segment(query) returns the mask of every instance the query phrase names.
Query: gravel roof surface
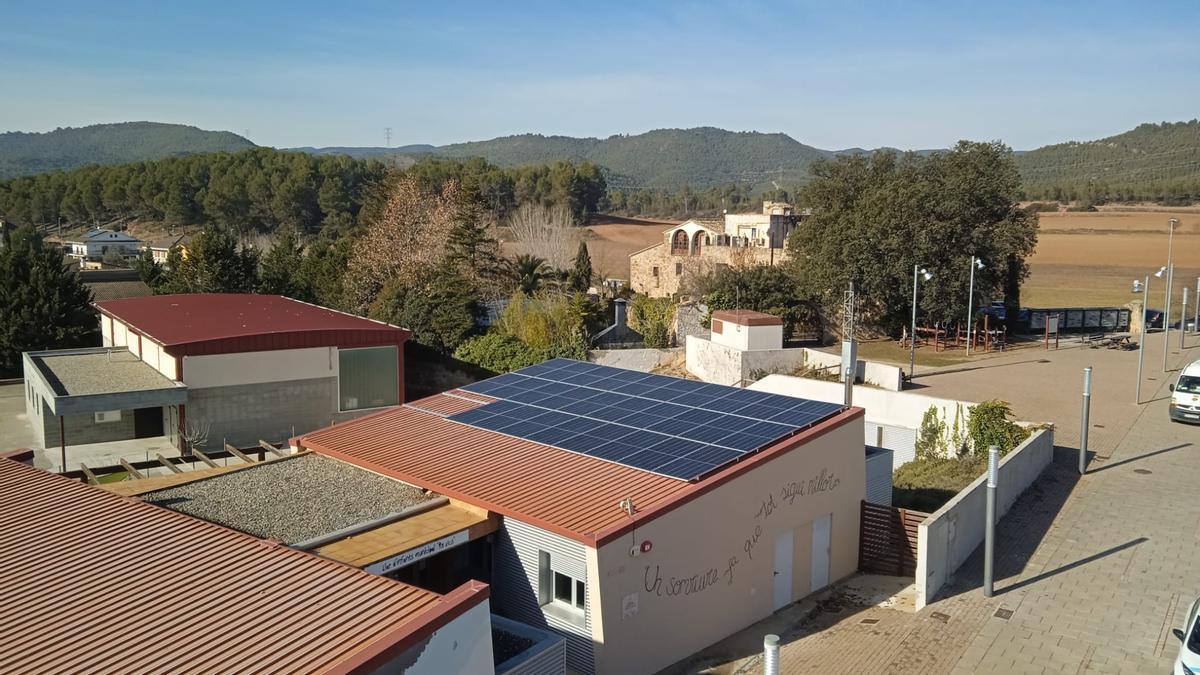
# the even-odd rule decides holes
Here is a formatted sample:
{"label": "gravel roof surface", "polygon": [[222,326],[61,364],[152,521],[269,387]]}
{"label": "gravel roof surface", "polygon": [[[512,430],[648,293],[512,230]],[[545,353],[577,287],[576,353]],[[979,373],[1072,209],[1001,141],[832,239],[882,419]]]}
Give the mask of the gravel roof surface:
{"label": "gravel roof surface", "polygon": [[115,348],[110,352],[96,352],[77,354],[49,355],[32,357],[58,395],[84,395],[174,388],[175,384],[152,367],[124,348]]}
{"label": "gravel roof surface", "polygon": [[399,511],[406,507],[432,499],[423,490],[328,457],[310,454],[274,461],[142,495],[144,501],[164,507],[260,537],[274,539],[293,544]]}

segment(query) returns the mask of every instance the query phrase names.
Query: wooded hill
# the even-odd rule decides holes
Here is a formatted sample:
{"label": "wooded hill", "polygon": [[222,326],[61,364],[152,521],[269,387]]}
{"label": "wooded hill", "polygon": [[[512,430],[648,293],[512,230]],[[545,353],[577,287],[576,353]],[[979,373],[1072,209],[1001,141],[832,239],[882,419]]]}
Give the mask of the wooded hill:
{"label": "wooded hill", "polygon": [[1200,200],[1200,120],[1179,123],[1143,124],[1128,132],[1095,141],[1071,142],[1047,146],[1020,155],[1016,158],[1026,193],[1034,199],[1087,199],[1091,200],[1189,202]]}
{"label": "wooded hill", "polygon": [[125,122],[127,123],[93,125],[79,128],[60,128],[47,133],[0,132],[0,179],[46,172],[58,169],[66,170],[90,164],[108,165],[222,151],[237,151],[255,147],[253,143],[238,135],[227,131],[208,131],[189,126],[148,122]]}

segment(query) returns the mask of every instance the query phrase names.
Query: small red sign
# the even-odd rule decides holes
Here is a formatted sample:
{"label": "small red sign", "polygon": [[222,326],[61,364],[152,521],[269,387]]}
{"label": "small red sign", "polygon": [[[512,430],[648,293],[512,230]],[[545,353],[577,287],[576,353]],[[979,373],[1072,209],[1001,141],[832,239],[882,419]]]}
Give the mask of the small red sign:
{"label": "small red sign", "polygon": [[651,541],[646,540],[641,543],[640,549],[642,553],[647,553],[651,551],[653,545]]}

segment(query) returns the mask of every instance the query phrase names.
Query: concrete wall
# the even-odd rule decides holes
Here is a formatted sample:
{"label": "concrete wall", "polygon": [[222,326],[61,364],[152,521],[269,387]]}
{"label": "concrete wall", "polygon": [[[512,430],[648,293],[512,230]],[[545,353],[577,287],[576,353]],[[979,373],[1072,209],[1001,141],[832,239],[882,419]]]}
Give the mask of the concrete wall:
{"label": "concrete wall", "polygon": [[[866,494],[861,416],[764,463],[598,548],[590,584],[599,588],[592,601],[597,669],[600,673],[653,673],[773,613],[777,538],[792,533],[793,547],[780,549],[790,557],[792,585],[787,600],[794,601],[811,593],[812,522],[831,513],[829,583],[856,572],[859,534],[859,503]],[[631,556],[631,546],[651,542],[651,552]]]}
{"label": "concrete wall", "polygon": [[[890,391],[901,391],[903,384],[903,372],[901,368],[891,365],[864,361],[860,359],[857,363],[856,375],[857,381]],[[805,356],[804,365],[813,368],[829,369],[833,372],[839,372],[841,367],[841,355],[804,348]]]}
{"label": "concrete wall", "polygon": [[461,673],[467,675],[492,675],[495,671],[493,667],[493,649],[491,634],[489,603],[484,600],[436,631],[427,639],[410,648],[390,663],[374,671],[376,675],[442,675],[446,673]]}
{"label": "concrete wall", "polygon": [[710,338],[713,343],[741,350],[778,350],[783,348],[783,325],[746,326],[714,318],[711,322],[712,329]]}
{"label": "concrete wall", "polygon": [[202,388],[337,377],[339,361],[336,348],[330,347],[311,348],[183,357],[183,382],[193,391]]}
{"label": "concrete wall", "polygon": [[671,364],[680,360],[684,355],[684,348],[655,349],[647,348],[640,349],[593,350],[589,352],[589,360],[594,363],[644,372],[649,372],[658,367]]}
{"label": "concrete wall", "polygon": [[[63,428],[68,447],[76,445],[134,439],[134,410],[123,410],[121,414],[121,419],[116,421],[97,423],[92,413],[63,415]],[[60,445],[59,418],[53,415],[48,405],[43,401],[39,422],[42,430],[43,448],[52,448]]]}
{"label": "concrete wall", "polygon": [[566,671],[566,658],[565,639],[549,631],[539,629],[494,614],[491,618],[493,627],[534,641],[534,645],[520,654],[496,665],[495,675],[564,675]]}
{"label": "concrete wall", "polygon": [[[930,407],[936,408],[947,426],[947,436],[953,432],[953,421],[958,416],[960,429],[965,430],[973,403],[932,397],[906,392],[893,392],[865,386],[854,386],[853,404],[866,410],[866,419],[870,422],[919,430],[923,416]],[[842,402],[844,398],[843,384],[783,375],[771,375],[747,387],[756,390],[828,402]],[[866,439],[870,445],[873,439]]]}
{"label": "concrete wall", "polygon": [[285,441],[293,435],[304,433],[370,412],[337,413],[338,378],[328,378],[204,388],[189,391],[185,417],[189,424],[204,421],[210,425],[208,441],[203,447],[207,449],[221,449],[223,440],[238,447],[255,446],[260,439],[275,442]]}
{"label": "concrete wall", "polygon": [[777,349],[745,351],[719,344],[697,336],[688,336],[686,340],[686,365],[688,372],[704,381],[718,384],[740,386],[746,381],[752,379],[751,375],[759,371],[768,372],[792,372],[803,365],[805,354],[803,349]]}
{"label": "concrete wall", "polygon": [[[938,591],[983,541],[986,522],[986,471],[918,527],[918,560],[916,576],[917,610],[934,600]],[[1053,459],[1053,430],[1036,430],[1032,436],[1003,458],[999,464],[996,512],[998,520],[1004,516],[1015,501],[1041,474]]]}

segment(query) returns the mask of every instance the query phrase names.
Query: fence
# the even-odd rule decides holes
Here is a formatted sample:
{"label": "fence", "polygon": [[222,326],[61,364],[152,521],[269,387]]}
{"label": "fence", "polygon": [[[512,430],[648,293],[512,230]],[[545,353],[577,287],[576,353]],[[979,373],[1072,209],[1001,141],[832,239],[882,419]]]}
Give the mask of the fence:
{"label": "fence", "polygon": [[[919,525],[916,578],[917,596],[916,607],[920,609],[933,599],[939,590],[983,541],[986,522],[986,472]],[[997,521],[1004,516],[1015,501],[1042,473],[1053,459],[1053,433],[1051,429],[1042,429],[1034,432],[1026,441],[1002,458],[998,472],[996,515]]]}
{"label": "fence", "polygon": [[858,567],[860,572],[898,576],[914,576],[917,570],[918,526],[930,514],[862,501],[860,513],[860,542]]}

